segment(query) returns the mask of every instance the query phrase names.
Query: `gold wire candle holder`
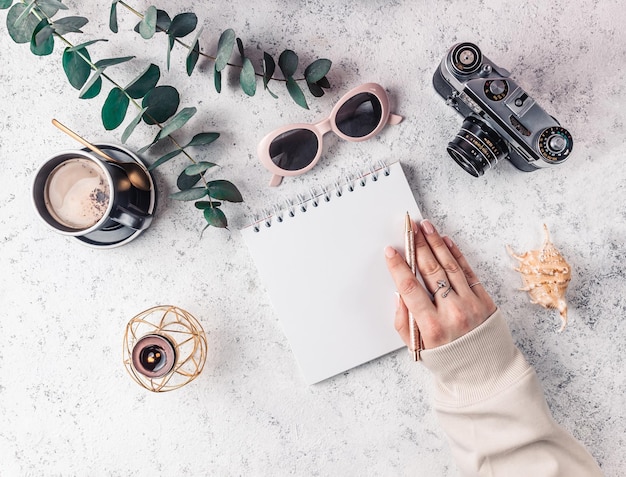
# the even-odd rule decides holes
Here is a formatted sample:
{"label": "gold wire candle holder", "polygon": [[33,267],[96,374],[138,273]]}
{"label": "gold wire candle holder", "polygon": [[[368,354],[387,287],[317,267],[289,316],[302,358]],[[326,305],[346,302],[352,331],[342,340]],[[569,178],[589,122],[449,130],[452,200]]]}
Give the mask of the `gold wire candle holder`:
{"label": "gold wire candle holder", "polygon": [[190,313],[175,306],[167,305],[160,305],[141,312],[130,320],[125,329],[123,352],[123,361],[126,369],[132,378],[143,387],[153,392],[165,392],[177,389],[192,381],[202,372],[207,357],[207,340],[202,326]]}

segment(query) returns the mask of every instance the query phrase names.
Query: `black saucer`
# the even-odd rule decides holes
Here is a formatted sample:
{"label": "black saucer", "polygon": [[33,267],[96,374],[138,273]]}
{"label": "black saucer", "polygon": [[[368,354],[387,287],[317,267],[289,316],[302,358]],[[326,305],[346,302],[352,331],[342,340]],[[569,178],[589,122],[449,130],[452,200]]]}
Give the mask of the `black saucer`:
{"label": "black saucer", "polygon": [[[114,248],[125,244],[137,238],[144,230],[136,230],[112,221],[110,225],[82,236],[73,237],[84,244],[96,248]],[[141,159],[133,152],[121,146],[109,144],[98,144],[95,145],[114,158],[124,162],[136,162],[145,170],[150,183],[150,190],[138,195],[138,203],[134,204],[143,212],[149,214],[153,214],[156,206],[156,191],[154,181],[149,171]]]}

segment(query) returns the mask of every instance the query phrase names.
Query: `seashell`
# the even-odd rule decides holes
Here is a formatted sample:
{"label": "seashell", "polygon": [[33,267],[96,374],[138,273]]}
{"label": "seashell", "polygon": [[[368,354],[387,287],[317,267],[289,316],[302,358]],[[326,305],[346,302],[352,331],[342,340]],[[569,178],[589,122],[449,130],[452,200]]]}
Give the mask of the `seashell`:
{"label": "seashell", "polygon": [[558,310],[562,321],[562,325],[559,332],[563,331],[567,324],[567,304],[565,298],[566,289],[571,279],[571,268],[567,262],[551,241],[548,227],[544,224],[545,237],[542,249],[529,251],[519,255],[514,252],[509,245],[506,246],[509,254],[520,262],[519,268],[514,269],[521,273],[524,287],[519,289],[528,292],[531,303],[539,304],[545,308]]}

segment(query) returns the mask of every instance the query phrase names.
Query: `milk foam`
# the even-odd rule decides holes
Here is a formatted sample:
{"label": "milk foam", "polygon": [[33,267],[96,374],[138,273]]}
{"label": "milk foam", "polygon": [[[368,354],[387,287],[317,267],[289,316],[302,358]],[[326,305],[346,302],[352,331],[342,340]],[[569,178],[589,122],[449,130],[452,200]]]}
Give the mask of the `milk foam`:
{"label": "milk foam", "polygon": [[109,185],[107,179],[98,166],[88,159],[76,158],[65,161],[54,169],[47,179],[45,189],[46,207],[54,219],[65,226],[75,229],[86,229],[97,223],[104,215],[108,207],[110,196]]}

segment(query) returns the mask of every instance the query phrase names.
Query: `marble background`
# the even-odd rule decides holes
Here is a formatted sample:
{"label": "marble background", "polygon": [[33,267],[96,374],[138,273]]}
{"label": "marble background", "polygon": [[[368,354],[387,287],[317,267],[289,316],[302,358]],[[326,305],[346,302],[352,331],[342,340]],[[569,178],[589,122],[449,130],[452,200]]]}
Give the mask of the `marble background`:
{"label": "marble background", "polygon": [[[624,161],[626,110],[626,9],[619,0],[574,1],[460,0],[203,2],[184,0],[156,4],[172,14],[194,10],[203,26],[202,51],[214,53],[221,30],[232,27],[254,58],[292,48],[306,64],[319,56],[332,59],[331,90],[322,99],[309,98],[308,112],[292,103],[282,85],[274,84],[277,100],[260,90],[254,98],[244,96],[227,72],[222,94],[213,91],[212,63],[204,60],[190,79],[184,72],[184,50],[176,48],[162,82],[179,88],[185,106],[198,106],[198,113],[179,135],[182,142],[199,130],[219,130],[222,138],[199,154],[221,165],[220,175],[237,183],[247,203],[226,206],[232,231],[210,229],[200,238],[204,220],[192,206],[167,199],[183,162],[175,160],[156,171],[159,201],[156,220],[148,231],[133,242],[114,250],[96,250],[47,229],[34,213],[29,194],[34,169],[53,152],[78,146],[49,123],[54,116],[93,141],[120,142],[121,131],[104,132],[98,115],[105,96],[80,101],[61,71],[61,46],[49,57],[33,57],[26,45],[13,44],[5,29],[6,10],[0,11],[0,365],[0,475],[182,476],[277,475],[454,476],[457,470],[430,407],[430,376],[401,350],[313,387],[305,386],[238,229],[247,224],[252,211],[312,186],[326,184],[349,168],[381,158],[402,161],[424,215],[457,241],[507,316],[515,340],[537,370],[555,418],[586,445],[609,477],[625,472],[626,272],[626,172]],[[575,151],[565,165],[524,174],[505,161],[478,180],[463,172],[444,150],[462,121],[431,88],[432,74],[450,45],[462,40],[475,41],[489,58],[504,68],[574,135]],[[381,82],[390,94],[393,110],[406,119],[366,143],[348,143],[327,135],[324,158],[311,173],[288,181],[277,190],[266,187],[269,176],[256,157],[256,144],[265,133],[282,124],[319,121],[345,91],[367,81]],[[187,309],[200,320],[208,336],[209,355],[205,371],[195,382],[175,392],[153,395],[130,380],[121,363],[123,330],[130,317],[147,308],[168,302]],[[575,270],[568,292],[570,325],[559,335],[556,314],[530,304],[504,246],[509,243],[519,252],[540,246],[546,222],[555,242]],[[137,19],[120,6],[120,34],[112,35],[107,28],[110,1],[67,1],[68,14],[90,18],[83,35],[68,35],[75,43],[107,37],[89,50],[95,59],[136,54],[135,61],[109,71],[124,84],[153,61],[165,69],[166,40],[163,36],[147,41],[131,31]],[[155,131],[144,128],[131,137],[128,146],[137,149],[150,140]],[[143,12],[150,3],[135,0],[129,4]]]}

